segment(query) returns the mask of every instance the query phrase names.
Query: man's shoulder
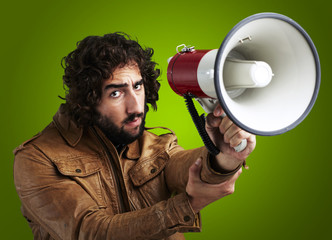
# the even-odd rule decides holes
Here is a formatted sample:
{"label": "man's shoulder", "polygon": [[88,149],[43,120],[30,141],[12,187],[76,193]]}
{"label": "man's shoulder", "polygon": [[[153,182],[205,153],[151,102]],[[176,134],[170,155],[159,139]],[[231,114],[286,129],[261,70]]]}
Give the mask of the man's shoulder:
{"label": "man's shoulder", "polygon": [[154,127],[152,128],[145,128],[145,130],[143,136],[144,141],[151,141],[156,142],[165,141],[172,141],[176,140],[176,135],[171,129],[164,127]]}
{"label": "man's shoulder", "polygon": [[16,148],[13,152],[16,156],[20,152],[36,151],[40,151],[46,155],[50,154],[51,156],[60,154],[64,152],[70,152],[80,141],[83,135],[83,128],[76,125],[69,116],[63,113],[60,105],[59,109],[53,117],[53,121],[48,125],[39,133],[33,137],[25,141]]}
{"label": "man's shoulder", "polygon": [[168,152],[174,145],[177,145],[177,138],[174,132],[171,130],[167,128],[157,127],[159,128],[146,128],[146,130],[143,135],[141,140],[141,144],[142,152],[146,152],[145,153],[144,155],[148,153],[153,155],[164,152]]}
{"label": "man's shoulder", "polygon": [[29,139],[20,144],[19,146],[15,148],[13,152],[14,154],[15,155],[22,151],[24,151],[31,148],[31,147],[36,148],[38,148],[44,146],[50,146],[55,147],[59,145],[59,143],[63,142],[59,133],[53,122],[52,122],[44,129]]}

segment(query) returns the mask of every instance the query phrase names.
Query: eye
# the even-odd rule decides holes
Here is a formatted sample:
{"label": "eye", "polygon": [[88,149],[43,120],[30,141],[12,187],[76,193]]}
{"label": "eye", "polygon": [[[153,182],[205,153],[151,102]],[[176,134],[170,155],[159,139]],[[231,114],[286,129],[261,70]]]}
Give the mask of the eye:
{"label": "eye", "polygon": [[110,96],[110,97],[114,98],[118,98],[120,95],[120,91],[115,91],[111,93]]}
{"label": "eye", "polygon": [[142,89],[143,83],[143,81],[141,81],[139,82],[134,85],[134,89],[137,90],[138,90]]}

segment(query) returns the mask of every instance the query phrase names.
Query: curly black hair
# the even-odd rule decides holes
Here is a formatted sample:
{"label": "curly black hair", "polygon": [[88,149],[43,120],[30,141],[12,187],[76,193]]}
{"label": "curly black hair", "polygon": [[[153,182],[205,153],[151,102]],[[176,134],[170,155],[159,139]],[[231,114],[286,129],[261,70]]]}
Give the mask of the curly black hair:
{"label": "curly black hair", "polygon": [[77,124],[81,126],[92,125],[98,115],[96,111],[96,107],[101,98],[103,81],[110,78],[117,67],[123,67],[128,64],[136,63],[142,76],[143,82],[145,88],[146,102],[150,104],[155,111],[157,108],[158,93],[160,85],[157,79],[160,74],[160,70],[156,68],[156,64],[152,59],[154,52],[152,48],[143,48],[139,45],[137,40],[132,40],[129,35],[121,32],[117,32],[99,36],[89,36],[77,43],[77,48],[62,59],[62,65],[64,69],[63,83],[66,91],[66,96],[62,99],[66,100],[63,110],[66,114],[70,115]]}

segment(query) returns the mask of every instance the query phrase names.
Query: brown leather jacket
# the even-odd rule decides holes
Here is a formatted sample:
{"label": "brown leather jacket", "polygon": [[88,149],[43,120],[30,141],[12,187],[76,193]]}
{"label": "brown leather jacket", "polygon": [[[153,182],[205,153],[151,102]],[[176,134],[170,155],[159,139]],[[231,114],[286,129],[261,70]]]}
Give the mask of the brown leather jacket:
{"label": "brown leather jacket", "polygon": [[200,231],[200,215],[194,213],[189,203],[185,190],[188,174],[188,169],[200,155],[203,159],[203,163],[201,175],[202,180],[212,183],[222,182],[236,171],[226,174],[219,174],[210,169],[208,162],[208,153],[204,147],[191,150],[183,150],[177,143],[176,136],[172,133],[158,136],[145,130],[142,137],[134,142],[118,153],[113,145],[98,128],[92,127],[85,129],[79,128],[68,118],[59,112],[54,116],[53,122],[40,133],[15,149],[14,178],[17,191],[22,203],[22,212],[28,221],[34,235],[35,239],[114,239],[118,240],[141,239],[184,239],[182,232]]}

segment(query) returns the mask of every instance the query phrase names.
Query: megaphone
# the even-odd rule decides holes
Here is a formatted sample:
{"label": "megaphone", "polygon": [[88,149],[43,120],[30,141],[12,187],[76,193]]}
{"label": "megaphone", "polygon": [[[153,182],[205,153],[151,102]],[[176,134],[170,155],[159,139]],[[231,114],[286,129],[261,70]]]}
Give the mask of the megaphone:
{"label": "megaphone", "polygon": [[292,129],[302,122],[309,113],[315,102],[318,94],[320,83],[320,67],[319,56],[312,40],[303,28],[293,20],[283,15],[275,13],[260,13],[247,17],[234,26],[224,39],[219,49],[205,50],[198,50],[193,47],[182,45],[178,46],[176,54],[169,61],[167,72],[168,81],[174,92],[187,98],[195,98],[202,106],[206,112],[211,112],[218,103],[220,104],[229,118],[238,126],[248,132],[263,136],[271,136],[284,133]]}

